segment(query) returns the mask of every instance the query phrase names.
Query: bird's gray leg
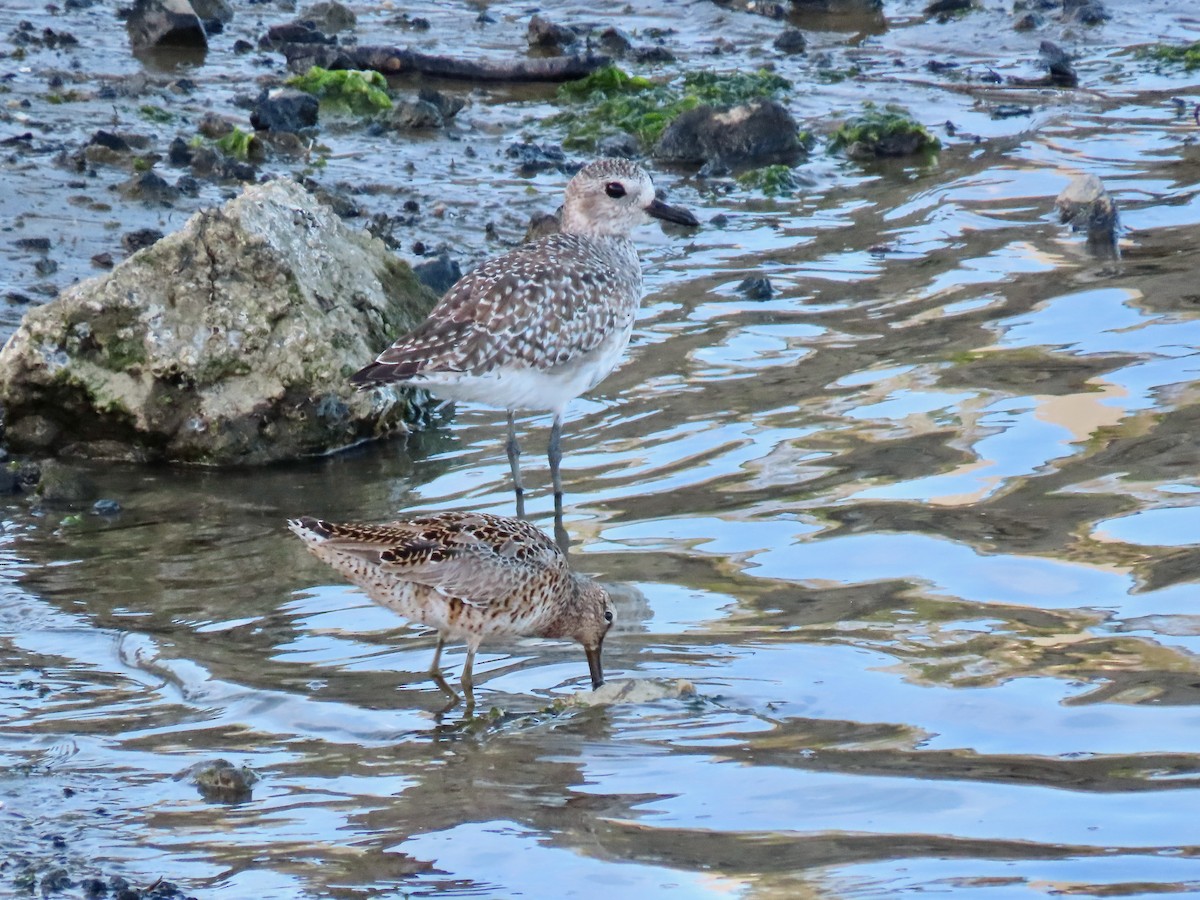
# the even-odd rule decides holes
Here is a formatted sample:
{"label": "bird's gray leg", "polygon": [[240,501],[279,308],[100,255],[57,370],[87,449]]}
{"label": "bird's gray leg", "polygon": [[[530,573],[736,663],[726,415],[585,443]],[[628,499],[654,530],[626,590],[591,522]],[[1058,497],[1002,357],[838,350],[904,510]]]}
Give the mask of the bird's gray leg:
{"label": "bird's gray leg", "polygon": [[446,706],[439,711],[438,716],[443,715],[461,702],[462,698],[449,684],[445,679],[440,668],[440,659],[445,641],[444,635],[439,633],[434,656],[430,668],[429,673],[437,686],[450,697]]}
{"label": "bird's gray leg", "polygon": [[435,653],[429,671],[430,675],[440,675],[440,658],[444,647],[445,639],[443,634],[439,633]]}
{"label": "bird's gray leg", "polygon": [[554,497],[554,522],[556,542],[563,553],[568,553],[569,540],[563,524],[563,492],[560,466],[562,455],[561,448],[562,412],[555,413],[551,430],[548,451],[548,457],[551,473]]}
{"label": "bird's gray leg", "polygon": [[524,490],[519,467],[520,447],[517,439],[513,412],[509,410],[507,414],[507,436],[506,451],[510,465],[517,517],[523,519],[525,515],[524,504]]}
{"label": "bird's gray leg", "polygon": [[473,687],[473,666],[478,642],[468,642],[466,660],[462,671],[461,682],[466,700],[465,715],[469,716],[473,714],[475,702]]}

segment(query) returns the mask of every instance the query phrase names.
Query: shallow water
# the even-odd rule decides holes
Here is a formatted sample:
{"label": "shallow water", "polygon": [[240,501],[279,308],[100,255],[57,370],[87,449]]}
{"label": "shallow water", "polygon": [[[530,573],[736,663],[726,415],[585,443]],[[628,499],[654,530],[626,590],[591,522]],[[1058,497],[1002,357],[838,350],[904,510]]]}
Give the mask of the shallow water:
{"label": "shallow water", "polygon": [[[819,155],[799,170],[813,183],[796,197],[773,200],[659,172],[674,201],[728,221],[694,232],[642,230],[648,292],[626,365],[569,411],[564,472],[574,565],[614,586],[621,623],[604,648],[609,678],[692,681],[696,698],[547,712],[549,704],[588,687],[580,648],[541,641],[485,646],[475,668],[481,707],[503,712],[466,722],[425,675],[434,639],[375,606],[308,555],[282,524],[292,514],[375,521],[407,508],[467,508],[512,513],[499,413],[464,406],[436,432],[305,464],[247,473],[93,466],[100,495],[119,498],[124,512],[110,518],[9,504],[0,549],[1,845],[20,858],[150,882],[163,875],[199,897],[485,896],[886,897],[913,891],[1009,898],[1055,894],[1122,896],[1200,892],[1200,592],[1196,550],[1200,220],[1197,126],[1170,98],[1198,99],[1200,77],[1154,70],[1118,48],[1146,40],[1197,38],[1197,19],[1165,1],[1118,10],[1107,27],[1018,33],[993,9],[942,25],[922,21],[919,4],[888,3],[888,20],[823,19],[807,58],[777,58],[768,48],[779,23],[702,4],[635,9],[622,27],[671,22],[682,31],[671,46],[696,65],[717,29],[741,46],[729,65],[775,59],[782,73],[808,84],[819,53],[863,61],[867,76],[798,92],[792,108],[812,124],[866,100],[906,102],[926,123],[955,122],[937,164],[862,166]],[[529,212],[552,206],[563,177],[515,178],[496,152],[550,108],[550,90],[476,90],[462,128],[495,143],[472,162],[445,139],[393,148],[418,170],[381,172],[373,155],[335,160],[324,178],[389,183],[394,194],[447,205],[427,232],[454,238],[467,261],[492,251],[478,222],[492,215],[502,238],[515,241]],[[1056,193],[1083,171],[1101,176],[1122,208],[1121,259],[1097,259],[1053,217]],[[953,58],[974,69],[1034,75],[1037,42],[1046,37],[1076,51],[1084,91],[1018,91],[929,75],[925,60]],[[179,772],[219,756],[262,776],[245,803],[208,803]],[[535,521],[550,527],[542,417],[525,418],[526,471]],[[471,31],[466,53],[498,52],[523,32],[526,10],[496,3],[496,26]],[[59,273],[77,278],[112,230],[83,223]],[[430,39],[444,51],[475,7],[438,6]],[[232,85],[247,62],[212,56],[194,76]],[[736,290],[747,274],[770,276],[776,297],[752,303]],[[563,4],[549,8],[558,21],[594,21],[608,14]],[[1032,103],[1032,117],[991,119],[994,102]],[[361,12],[363,42],[379,34],[384,13]],[[351,131],[330,144],[381,152]],[[21,284],[21,256],[12,255],[6,284]],[[136,71],[136,62],[114,56],[106,72]],[[287,15],[255,6],[268,25]],[[173,227],[187,210],[161,212]]]}

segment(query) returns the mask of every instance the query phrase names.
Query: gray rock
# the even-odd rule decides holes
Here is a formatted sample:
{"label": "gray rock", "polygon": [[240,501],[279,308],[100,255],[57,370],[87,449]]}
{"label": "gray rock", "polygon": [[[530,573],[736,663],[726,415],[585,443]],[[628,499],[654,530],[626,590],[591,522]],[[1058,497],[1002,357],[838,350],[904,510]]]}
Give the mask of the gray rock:
{"label": "gray rock", "polygon": [[255,105],[250,117],[251,124],[255,129],[273,132],[289,132],[294,133],[317,125],[319,113],[319,100],[311,94],[293,88],[281,87],[269,91],[264,90],[255,101]]}
{"label": "gray rock", "polygon": [[571,28],[554,23],[538,15],[534,15],[530,20],[527,31],[527,39],[530,47],[553,51],[561,51],[562,47],[574,43],[578,38],[576,32]]}
{"label": "gray rock", "polygon": [[462,276],[461,269],[457,261],[451,258],[448,253],[442,252],[436,258],[419,263],[412,268],[421,283],[440,296],[446,293]]}
{"label": "gray rock", "polygon": [[1111,14],[1099,0],[1063,0],[1064,20],[1085,25],[1100,25],[1111,18]]}
{"label": "gray rock", "polygon": [[1117,244],[1117,234],[1119,219],[1117,204],[1096,175],[1077,175],[1056,198],[1055,205],[1060,221],[1071,226],[1074,231],[1086,230],[1088,249],[1099,255],[1110,256]]}
{"label": "gray rock", "polygon": [[774,289],[769,279],[761,276],[753,276],[743,279],[738,286],[738,291],[746,298],[752,300],[770,300],[774,295]]}
{"label": "gray rock", "polygon": [[807,40],[803,32],[794,28],[789,28],[778,35],[773,44],[775,49],[788,54],[800,54],[805,52],[807,47]]}
{"label": "gray rock", "polygon": [[627,132],[618,132],[598,139],[596,147],[597,155],[605,157],[616,157],[630,159],[635,159],[640,155],[641,147],[637,137]]}
{"label": "gray rock", "polygon": [[724,109],[703,105],[680,115],[667,127],[653,153],[656,158],[672,162],[717,165],[734,168],[793,162],[804,152],[795,120],[781,104],[771,100],[761,100],[750,104]]}
{"label": "gray rock", "polygon": [[179,191],[154,171],[149,171],[139,173],[117,186],[118,192],[127,199],[135,199],[151,204],[169,205],[179,197]]}
{"label": "gray rock", "polygon": [[418,99],[434,106],[442,117],[443,123],[448,122],[464,108],[466,102],[460,97],[446,94],[440,91],[429,88],[421,88],[418,93]]}
{"label": "gray rock", "polygon": [[356,28],[357,24],[356,14],[349,8],[338,2],[318,2],[302,8],[299,15],[300,20],[312,23],[317,30],[330,35]]}
{"label": "gray rock", "polygon": [[229,23],[234,18],[234,10],[227,0],[189,0],[194,12],[203,22],[216,21],[222,23]]}
{"label": "gray rock", "polygon": [[441,128],[444,124],[443,117],[435,105],[425,100],[418,99],[397,101],[387,115],[387,123],[391,128],[399,130]]}
{"label": "gray rock", "polygon": [[125,22],[133,51],[139,52],[161,47],[180,47],[202,49],[207,47],[207,38],[201,19],[187,0],[137,0]]}
{"label": "gray rock", "polygon": [[609,26],[599,34],[597,41],[599,49],[604,54],[619,58],[627,56],[633,49],[632,42],[627,34],[618,28]]}
{"label": "gray rock", "polygon": [[222,208],[198,212],[180,230],[96,278],[71,286],[52,302],[30,310],[0,354],[0,394],[9,446],[70,455],[136,460],[165,460],[207,464],[258,464],[328,453],[422,420],[425,408],[407,392],[354,392],[347,377],[395,337],[417,325],[434,301],[406,265],[389,254],[379,240],[350,229],[293,181],[252,186]]}
{"label": "gray rock", "polygon": [[36,492],[44,504],[55,507],[77,507],[92,501],[98,495],[98,488],[89,475],[75,467],[52,459],[42,462]]}

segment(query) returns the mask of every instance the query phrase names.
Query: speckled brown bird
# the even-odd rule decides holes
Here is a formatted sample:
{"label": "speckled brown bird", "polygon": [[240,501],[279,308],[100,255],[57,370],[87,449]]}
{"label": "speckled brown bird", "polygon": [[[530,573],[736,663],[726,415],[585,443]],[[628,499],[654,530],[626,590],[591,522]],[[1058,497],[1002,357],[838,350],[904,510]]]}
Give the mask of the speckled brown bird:
{"label": "speckled brown bird", "polygon": [[647,171],[627,160],[601,159],[582,168],[567,184],[560,232],[540,238],[481,264],[450,288],[423,323],[382,352],[375,361],[351,377],[361,389],[390,382],[421,386],[440,398],[477,402],[508,410],[508,453],[519,515],[523,515],[523,492],[513,414],[518,409],[551,411],[553,418],[548,455],[557,507],[561,509],[561,422],[567,403],[603,380],[618,363],[630,337],[643,290],[641,267],[629,232],[652,217],[690,226],[699,225],[691,212],[659,202]]}
{"label": "speckled brown bird", "polygon": [[336,524],[309,517],[289,520],[288,525],[312,553],[364,590],[373,600],[407,618],[438,630],[438,642],[430,671],[444,688],[438,664],[445,641],[466,641],[468,651],[461,678],[468,700],[473,698],[473,664],[476,651],[485,639],[496,636],[533,636],[574,639],[584,646],[594,689],[602,684],[601,647],[616,614],[608,592],[593,580],[570,571],[566,557],[546,535],[527,521],[483,513],[443,511],[417,514],[383,525]]}

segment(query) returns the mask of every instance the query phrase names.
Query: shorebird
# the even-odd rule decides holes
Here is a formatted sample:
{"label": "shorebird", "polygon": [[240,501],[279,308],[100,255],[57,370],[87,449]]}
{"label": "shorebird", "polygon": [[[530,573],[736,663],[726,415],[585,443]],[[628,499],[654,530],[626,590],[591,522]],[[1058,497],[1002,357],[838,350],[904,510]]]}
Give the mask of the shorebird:
{"label": "shorebird", "polygon": [[460,680],[470,708],[473,704],[473,664],[476,651],[484,639],[497,636],[535,636],[573,639],[583,645],[594,690],[604,683],[600,648],[616,614],[607,590],[591,579],[570,571],[564,553],[538,528],[523,520],[482,513],[444,511],[412,515],[384,525],[337,524],[309,517],[289,520],[289,528],[303,540],[308,550],[364,590],[371,599],[409,619],[437,630],[438,640],[430,672],[441,688],[457,698],[440,674],[440,658],[445,641],[466,641],[467,655]]}
{"label": "shorebird", "polygon": [[362,389],[391,382],[420,386],[442,399],[472,401],[507,410],[507,449],[519,517],[525,515],[514,410],[550,411],[553,415],[548,451],[557,514],[561,515],[562,491],[560,468],[562,420],[567,403],[600,383],[617,365],[629,340],[642,294],[641,267],[630,234],[633,228],[654,218],[691,226],[700,224],[689,211],[661,203],[644,168],[622,159],[602,159],[584,166],[567,184],[560,232],[539,238],[481,264],[451,287],[420,326],[396,341],[350,379]]}

